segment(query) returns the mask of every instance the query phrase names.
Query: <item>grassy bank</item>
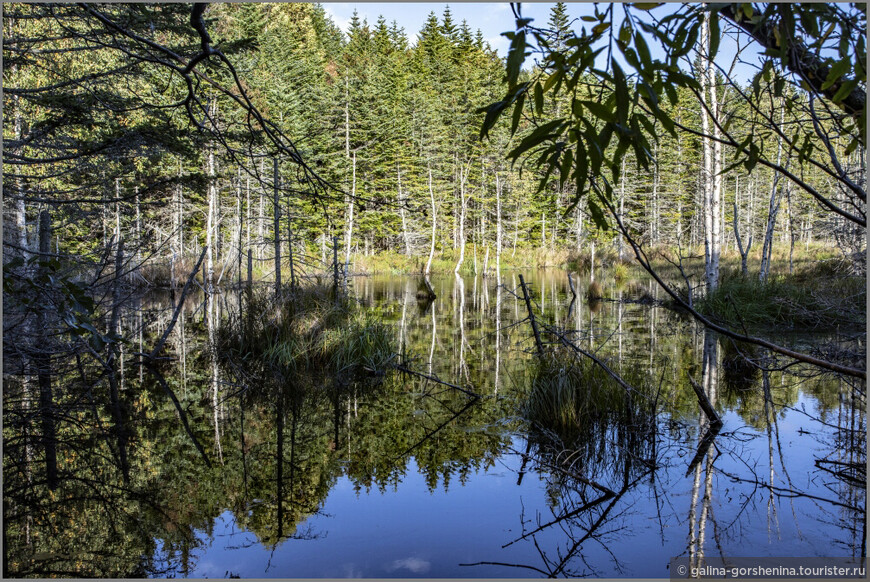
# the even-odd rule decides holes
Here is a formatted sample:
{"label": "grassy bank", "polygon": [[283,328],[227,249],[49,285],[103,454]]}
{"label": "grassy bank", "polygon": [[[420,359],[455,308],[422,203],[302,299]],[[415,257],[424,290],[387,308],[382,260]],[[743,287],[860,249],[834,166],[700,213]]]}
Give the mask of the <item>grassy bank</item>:
{"label": "grassy bank", "polygon": [[838,328],[861,329],[866,328],[866,277],[851,274],[843,262],[835,260],[802,263],[792,274],[773,272],[764,283],[760,282],[756,273],[742,274],[737,270],[730,269],[724,273],[719,288],[699,301],[698,308],[703,313],[737,328],[756,329],[825,330]]}

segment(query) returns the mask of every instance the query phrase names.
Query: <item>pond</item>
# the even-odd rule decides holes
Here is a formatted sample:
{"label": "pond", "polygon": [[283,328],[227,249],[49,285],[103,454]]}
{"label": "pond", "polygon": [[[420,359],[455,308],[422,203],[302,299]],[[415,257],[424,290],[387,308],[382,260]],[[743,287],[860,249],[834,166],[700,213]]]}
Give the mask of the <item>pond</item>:
{"label": "pond", "polygon": [[[540,366],[518,274],[504,273],[500,287],[494,278],[441,276],[432,279],[437,298],[431,303],[417,301],[417,277],[381,276],[353,278],[348,293],[393,329],[405,372],[333,396],[315,391],[279,408],[212,361],[207,348],[211,322],[237,310],[238,294],[228,290],[209,302],[190,297],[169,339],[164,375],[191,427],[186,431],[172,402],[135,360],[136,342],[123,348],[121,388],[129,422],[124,438],[129,476],[119,479],[116,460],[122,439],[88,431],[72,417],[59,430],[63,482],[56,492],[26,497],[26,477],[7,474],[4,538],[10,574],[41,575],[244,577],[667,577],[671,557],[808,556],[865,556],[866,528],[864,475],[866,430],[864,386],[795,366],[775,371],[747,371],[734,346],[667,307],[653,282],[598,279],[603,300],[586,300],[591,280],[574,277],[575,299],[564,271],[542,271],[525,275],[545,351],[560,337],[622,374],[636,390],[603,400],[591,365],[576,383],[566,355],[548,367]],[[122,323],[146,346],[162,333],[172,313],[164,293],[139,298]],[[701,410],[691,381],[700,385],[724,422],[717,428]],[[788,338],[795,345],[839,339],[831,334]],[[17,439],[6,434],[7,453],[23,454]],[[82,397],[79,409],[86,416],[90,404]]]}

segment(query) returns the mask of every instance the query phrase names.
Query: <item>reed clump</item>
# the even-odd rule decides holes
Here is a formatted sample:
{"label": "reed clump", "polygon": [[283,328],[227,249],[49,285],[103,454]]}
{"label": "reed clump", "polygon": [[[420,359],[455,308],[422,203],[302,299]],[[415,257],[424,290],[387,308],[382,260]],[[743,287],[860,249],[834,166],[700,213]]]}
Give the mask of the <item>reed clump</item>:
{"label": "reed clump", "polygon": [[583,467],[586,474],[610,472],[630,466],[642,467],[653,455],[656,408],[654,398],[650,398],[643,378],[633,376],[622,378],[634,388],[630,391],[616,381],[610,374],[590,360],[579,358],[565,349],[543,356],[535,365],[527,397],[521,409],[521,414],[530,423],[530,437],[542,451],[547,451],[559,459],[571,459],[571,463]]}
{"label": "reed clump", "polygon": [[334,298],[330,288],[324,285],[290,291],[279,301],[267,290],[256,291],[245,304],[241,316],[224,322],[216,332],[215,349],[220,362],[252,386],[268,384],[295,388],[326,386],[345,387],[382,379],[395,353],[393,335],[388,326],[344,297]]}
{"label": "reed clump", "polygon": [[600,301],[603,297],[603,289],[601,285],[596,281],[591,281],[587,289],[586,296],[587,301],[593,302],[594,301]]}

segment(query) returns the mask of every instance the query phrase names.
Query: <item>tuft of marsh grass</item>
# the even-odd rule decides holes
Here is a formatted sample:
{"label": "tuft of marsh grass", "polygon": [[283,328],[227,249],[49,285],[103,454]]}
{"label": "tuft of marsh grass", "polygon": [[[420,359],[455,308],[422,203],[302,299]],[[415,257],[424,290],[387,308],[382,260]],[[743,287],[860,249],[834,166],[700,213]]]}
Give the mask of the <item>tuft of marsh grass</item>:
{"label": "tuft of marsh grass", "polygon": [[586,296],[588,302],[598,301],[603,298],[603,289],[600,284],[596,281],[591,281],[587,289]]}
{"label": "tuft of marsh grass", "polygon": [[780,328],[806,330],[864,327],[866,320],[866,281],[863,277],[830,275],[830,267],[824,264],[818,267],[806,267],[792,275],[772,275],[762,284],[755,275],[743,276],[735,272],[723,278],[718,289],[700,300],[698,306],[701,312],[734,325],[754,329],[772,329]]}
{"label": "tuft of marsh grass", "polygon": [[632,466],[641,467],[634,462],[640,460],[648,461],[653,454],[656,413],[654,399],[646,397],[650,392],[640,377],[623,378],[639,390],[630,394],[601,368],[589,360],[576,358],[572,353],[560,351],[539,359],[533,372],[527,397],[521,409],[521,415],[531,424],[530,436],[543,451],[547,451],[557,459],[570,458],[572,464],[582,467],[586,474],[609,473]]}
{"label": "tuft of marsh grass", "polygon": [[243,378],[251,386],[269,386],[295,390],[318,386],[347,387],[383,377],[395,352],[391,330],[373,315],[363,311],[345,297],[333,298],[330,288],[325,285],[289,291],[280,302],[276,301],[269,290],[265,289],[255,293],[245,306],[241,318],[224,321],[217,330],[215,347],[221,364]]}

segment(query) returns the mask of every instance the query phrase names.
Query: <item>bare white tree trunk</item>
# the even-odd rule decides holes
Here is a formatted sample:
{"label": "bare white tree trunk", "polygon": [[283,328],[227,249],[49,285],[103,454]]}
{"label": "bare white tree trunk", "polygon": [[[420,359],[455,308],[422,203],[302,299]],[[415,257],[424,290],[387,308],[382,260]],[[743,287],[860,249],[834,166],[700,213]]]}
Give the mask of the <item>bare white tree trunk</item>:
{"label": "bare white tree trunk", "polygon": [[500,262],[503,239],[502,208],[501,200],[502,186],[498,172],[496,172],[496,219],[497,223],[496,230],[496,273],[497,285],[501,286],[501,281]]}
{"label": "bare white tree trunk", "polygon": [[247,178],[246,183],[246,208],[245,212],[246,232],[246,248],[250,250],[251,244],[251,225],[252,215],[251,210],[250,187],[250,178]]}
{"label": "bare white tree trunk", "polygon": [[406,257],[411,255],[408,229],[407,229],[405,204],[402,192],[401,171],[397,164],[398,200],[401,219],[402,221],[402,231],[405,253]]}
{"label": "bare white tree trunk", "polygon": [[350,140],[349,117],[349,73],[346,69],[345,82],[345,111],[344,109],[345,117],[345,137],[346,157],[351,158],[350,147]]}
{"label": "bare white tree trunk", "polygon": [[[780,176],[780,172],[774,171],[771,188],[768,211],[768,219],[763,244],[759,280],[764,283],[769,275],[772,253],[773,241],[776,221],[781,199],[782,190],[779,186]],[[782,157],[782,137],[778,138],[777,155],[777,166],[781,165]],[[784,100],[781,100],[780,107],[780,126],[784,121],[784,113],[785,111]]]}
{"label": "bare white tree trunk", "polygon": [[[624,221],[625,186],[626,178],[626,166],[625,157],[621,160],[620,180],[619,211],[620,220]],[[618,234],[618,256],[620,260],[624,260],[624,243],[622,234]]]}
{"label": "bare white tree trunk", "polygon": [[465,221],[467,213],[467,198],[465,195],[465,187],[467,179],[468,169],[459,168],[460,192],[460,214],[458,224],[458,240],[460,255],[453,273],[458,274],[464,260],[464,254],[466,242],[465,237]]}
{"label": "bare white tree trunk", "polygon": [[659,245],[659,192],[660,176],[658,158],[658,141],[654,143],[653,163],[653,183],[651,211],[652,216],[650,233],[652,246]]}
{"label": "bare white tree trunk", "polygon": [[115,233],[116,242],[120,240],[120,179],[116,177],[115,182],[115,226],[114,235]]}
{"label": "bare white tree trunk", "polygon": [[[29,249],[27,233],[26,216],[26,207],[24,199],[24,183],[22,178],[18,177],[15,182],[17,197],[14,204],[14,209],[16,233],[16,244],[21,247],[25,261],[29,258]],[[13,97],[15,109],[14,116],[14,132],[15,140],[20,142],[22,138],[22,119],[18,95]],[[13,69],[13,75],[17,70],[17,64]]]}
{"label": "bare white tree trunk", "polygon": [[141,261],[142,234],[141,219],[141,210],[140,197],[138,191],[138,187],[134,187],[135,207],[135,219],[136,241],[136,268],[139,268]]}
{"label": "bare white tree trunk", "polygon": [[717,140],[719,133],[716,123],[711,123],[710,115],[714,120],[718,119],[718,102],[714,67],[708,56],[710,36],[709,25],[709,17],[706,17],[702,31],[702,49],[705,53],[701,78],[702,94],[706,104],[706,111],[702,111],[702,127],[705,134],[714,136],[712,140],[705,138],[703,142],[704,166],[704,178],[705,260],[705,275],[708,293],[717,290],[719,283],[719,268],[721,249],[721,146]]}
{"label": "bare white tree trunk", "polygon": [[[265,195],[261,178],[261,182],[259,190],[259,199],[257,237],[257,258],[262,261],[263,255],[263,251],[265,244]],[[260,176],[264,176],[264,162],[261,158],[260,171]]]}
{"label": "bare white tree trunk", "polygon": [[206,246],[207,250],[206,259],[206,288],[209,293],[213,291],[214,272],[213,239],[213,231],[215,220],[216,190],[215,183],[214,156],[213,151],[209,148],[208,157],[208,203],[206,233]]}
{"label": "bare white tree trunk", "polygon": [[432,217],[432,226],[430,254],[424,271],[425,275],[429,276],[435,250],[437,220],[436,219],[436,207],[432,182],[432,176],[431,167],[428,167],[428,179]]}
{"label": "bare white tree trunk", "polygon": [[352,176],[351,193],[347,200],[346,221],[345,244],[346,249],[345,254],[345,275],[349,272],[350,263],[354,215],[354,211],[356,184],[356,152],[353,152],[351,157],[352,161]]}

